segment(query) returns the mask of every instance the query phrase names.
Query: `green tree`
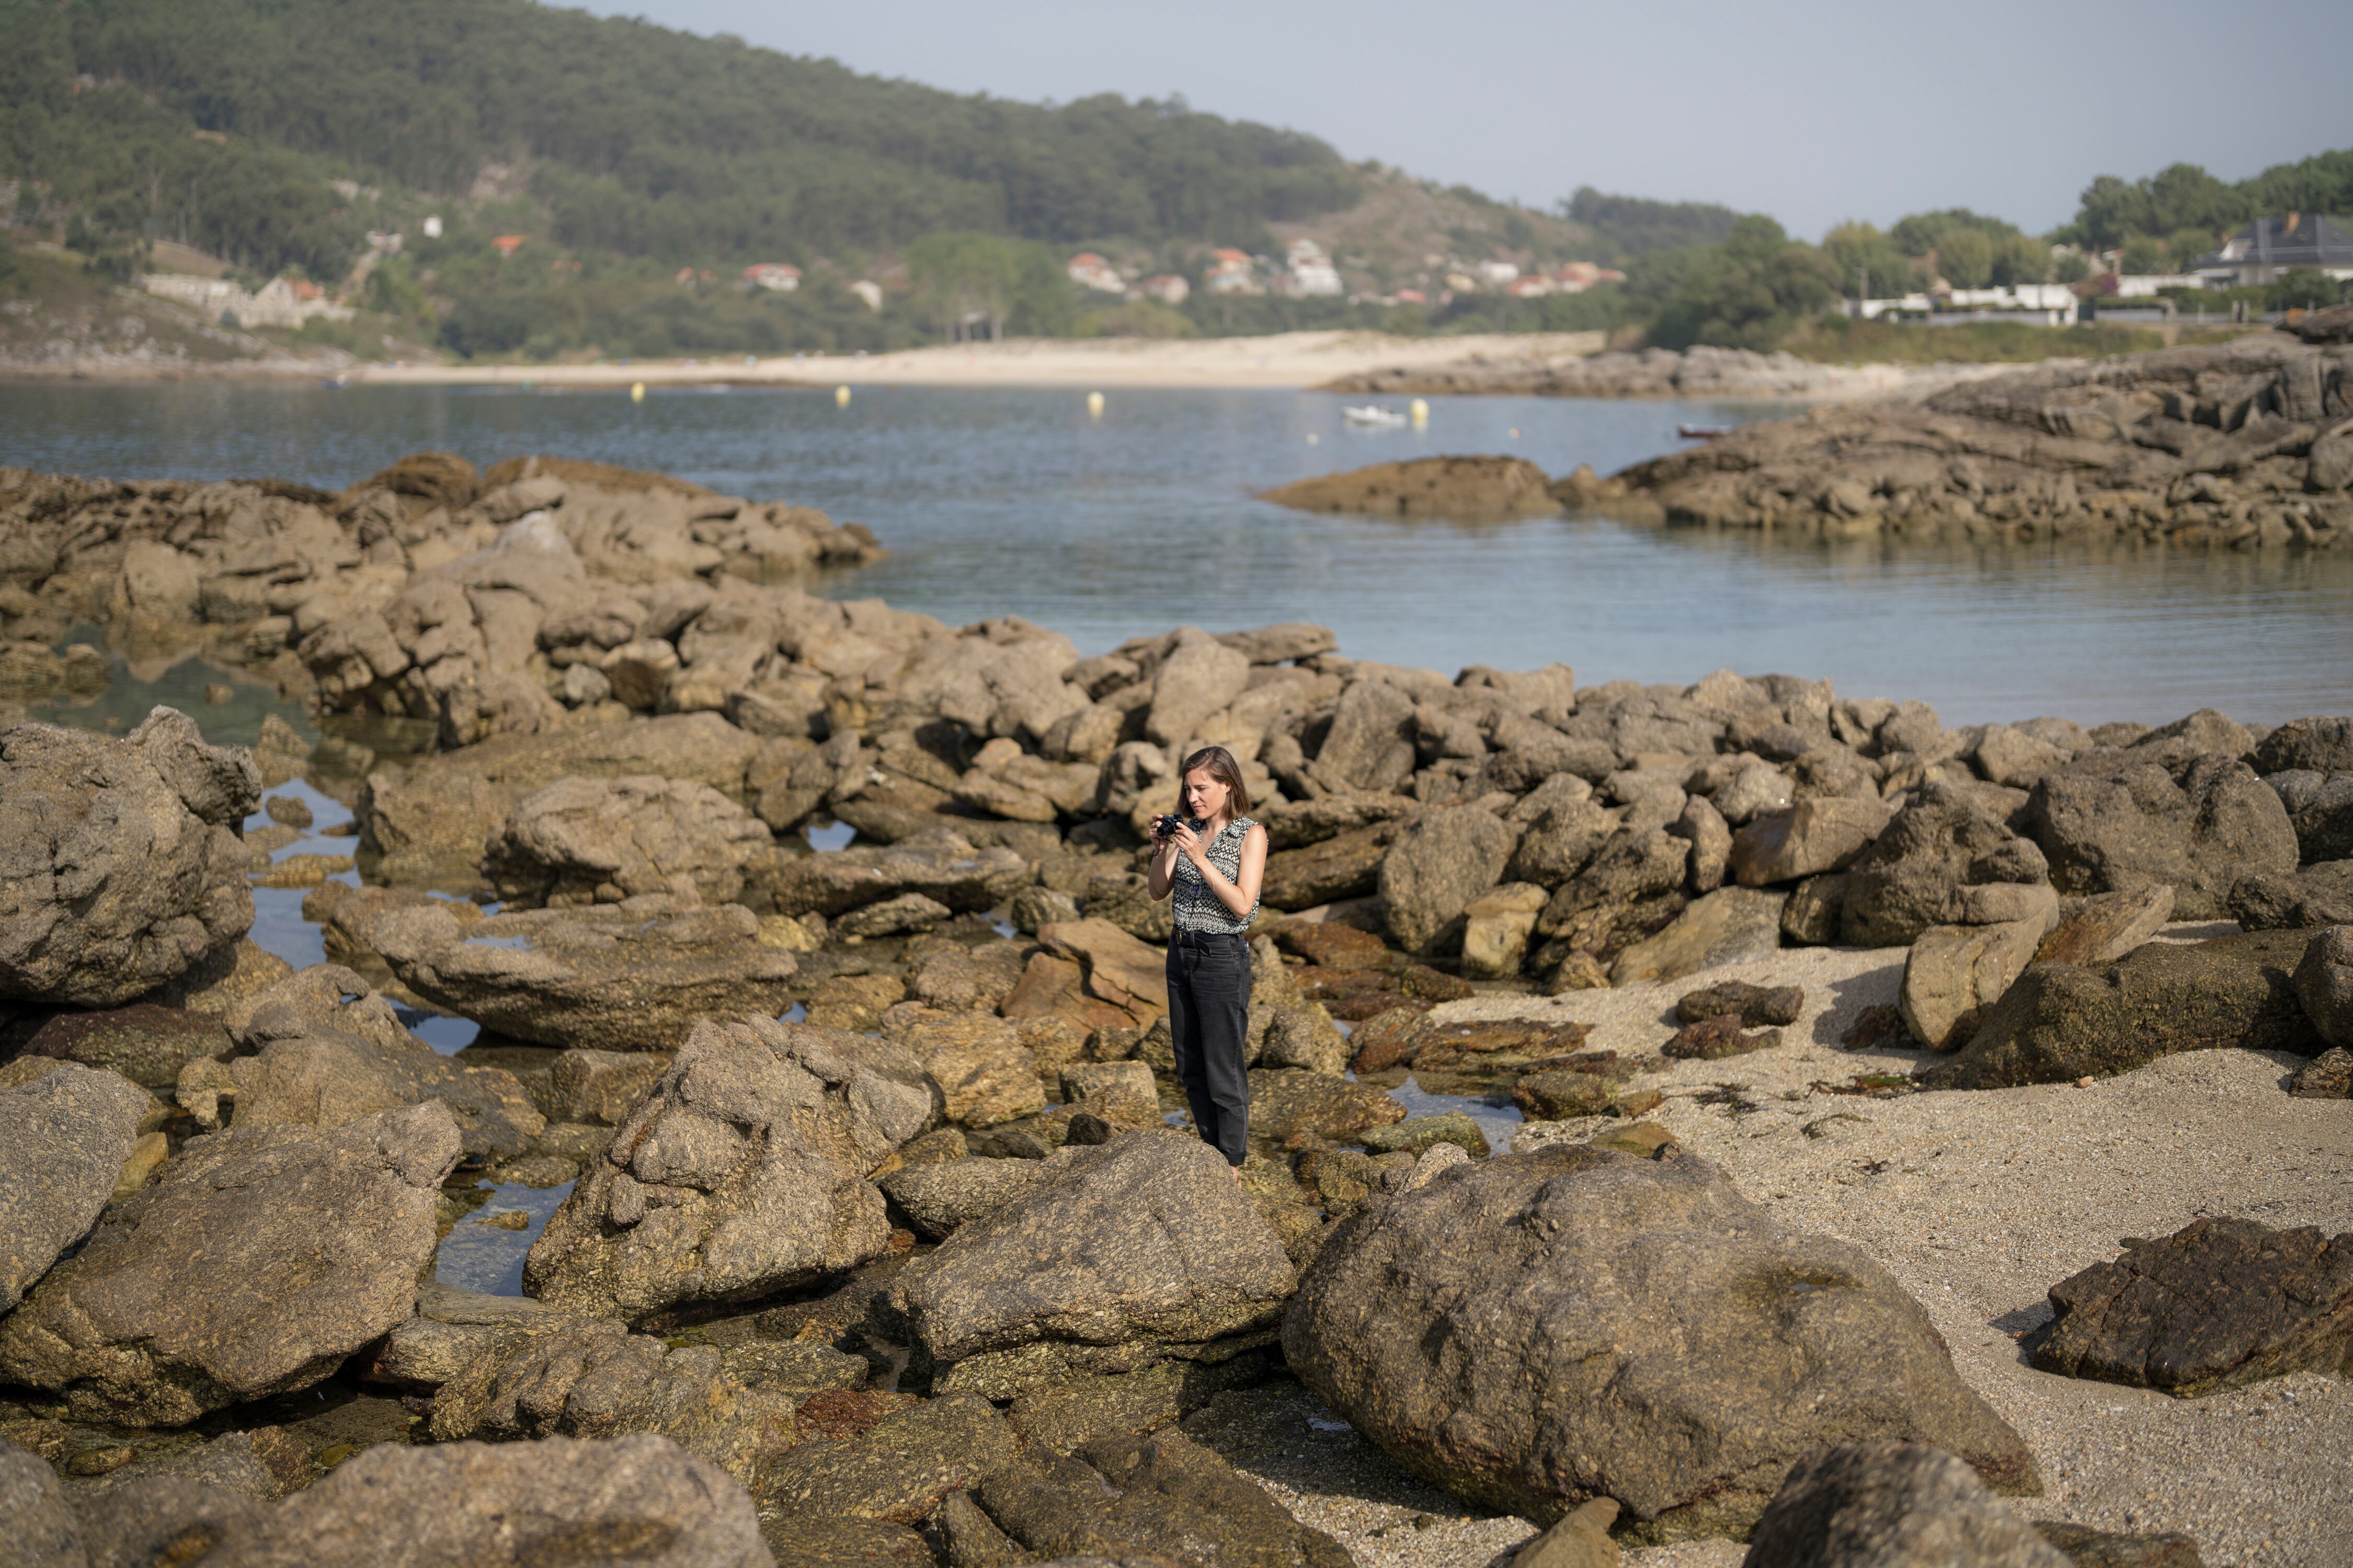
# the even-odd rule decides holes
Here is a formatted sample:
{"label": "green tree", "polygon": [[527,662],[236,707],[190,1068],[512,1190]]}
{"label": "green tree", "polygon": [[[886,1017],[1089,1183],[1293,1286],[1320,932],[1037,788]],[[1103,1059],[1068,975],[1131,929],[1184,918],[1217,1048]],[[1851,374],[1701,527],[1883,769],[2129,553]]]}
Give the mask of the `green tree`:
{"label": "green tree", "polygon": [[1868,298],[1890,298],[1908,292],[1914,284],[1914,264],[1874,226],[1852,221],[1831,228],[1824,237],[1822,249],[1837,266],[1842,291],[1855,287],[1861,278]]}
{"label": "green tree", "polygon": [[1778,225],[1769,218],[1752,216],[1741,219],[1721,247],[1658,254],[1630,268],[1629,291],[1658,302],[1648,333],[1652,343],[1678,350],[1700,343],[1765,351],[1774,348],[1799,320],[1821,310],[1838,297],[1837,263],[1819,249],[1789,240]]}
{"label": "green tree", "polygon": [[2130,275],[2149,275],[2164,271],[2166,259],[2165,251],[2160,241],[2142,236],[2134,236],[2124,243],[2119,265],[2121,272]]}
{"label": "green tree", "polygon": [[1983,289],[1992,282],[1995,244],[1981,230],[1956,227],[1944,230],[1934,251],[1938,273],[1957,289]]}

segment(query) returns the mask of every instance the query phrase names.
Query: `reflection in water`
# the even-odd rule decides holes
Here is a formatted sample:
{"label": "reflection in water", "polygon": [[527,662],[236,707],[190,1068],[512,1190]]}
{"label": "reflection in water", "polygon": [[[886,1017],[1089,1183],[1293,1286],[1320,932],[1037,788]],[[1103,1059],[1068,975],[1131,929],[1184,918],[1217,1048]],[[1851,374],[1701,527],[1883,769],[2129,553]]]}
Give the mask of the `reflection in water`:
{"label": "reflection in water", "polygon": [[2171,719],[2204,704],[2264,721],[2342,708],[2353,679],[2353,555],[1900,546],[1658,531],[1583,518],[1464,527],[1299,514],[1251,500],[1256,490],[1331,469],[1430,452],[1517,452],[1556,474],[1588,461],[1603,472],[1676,447],[1676,423],[1720,424],[1777,412],[1758,405],[1497,398],[1436,399],[1429,433],[1345,433],[1334,394],[1187,389],[1124,392],[1100,424],[1088,422],[1081,395],[1065,390],[868,388],[842,410],[819,394],[772,389],[649,396],[495,390],[186,385],[0,388],[0,462],[137,477],[269,474],[338,487],[420,447],[458,450],[479,462],[539,450],[675,470],[732,493],[791,499],[874,527],[894,555],[826,585],[838,596],[877,595],[957,624],[1013,613],[1068,633],[1087,654],[1184,622],[1221,628],[1301,618],[1333,626],[1349,656],[1440,668],[1572,663],[1582,680],[1690,681],[1718,667],[1832,678],[1845,694],[1924,698],[1951,724],[2052,713],[2084,721]]}
{"label": "reflection in water", "polygon": [[[524,1258],[549,1219],[575,1184],[566,1182],[541,1190],[513,1183],[491,1186],[486,1202],[458,1222],[438,1247],[435,1280],[452,1287],[495,1295],[521,1296]],[[523,1226],[514,1229],[484,1221],[520,1213],[526,1217]]]}
{"label": "reflection in water", "polygon": [[1404,1082],[1387,1090],[1391,1098],[1406,1108],[1409,1116],[1419,1117],[1457,1111],[1469,1115],[1487,1140],[1492,1152],[1507,1153],[1524,1119],[1519,1110],[1507,1104],[1498,1108],[1481,1097],[1435,1094],[1425,1091],[1409,1077]]}

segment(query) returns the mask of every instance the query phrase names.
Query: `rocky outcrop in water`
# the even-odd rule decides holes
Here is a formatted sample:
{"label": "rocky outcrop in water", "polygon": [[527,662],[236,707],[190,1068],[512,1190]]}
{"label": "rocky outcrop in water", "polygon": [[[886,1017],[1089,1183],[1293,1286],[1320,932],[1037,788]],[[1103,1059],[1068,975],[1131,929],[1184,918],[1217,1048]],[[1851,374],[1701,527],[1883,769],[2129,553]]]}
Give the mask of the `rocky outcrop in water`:
{"label": "rocky outcrop in water", "polygon": [[2345,347],[2303,343],[2285,334],[2258,334],[2219,345],[2179,348],[2094,362],[2062,362],[1963,384],[1924,398],[1858,403],[1756,425],[1599,479],[1585,470],[1555,487],[1565,502],[1667,525],[1771,530],[1822,538],[2158,541],[2188,548],[2342,548],[2353,532],[2353,386]]}
{"label": "rocky outcrop in water", "polygon": [[1927,369],[1886,365],[1852,367],[1816,363],[1790,354],[1700,345],[1682,352],[1656,348],[1633,352],[1609,352],[1536,362],[1473,358],[1455,365],[1378,370],[1344,377],[1321,390],[1378,395],[1436,395],[1548,396],[1596,398],[1854,398],[1925,385],[1937,385],[1985,373],[1980,367],[1941,365]]}

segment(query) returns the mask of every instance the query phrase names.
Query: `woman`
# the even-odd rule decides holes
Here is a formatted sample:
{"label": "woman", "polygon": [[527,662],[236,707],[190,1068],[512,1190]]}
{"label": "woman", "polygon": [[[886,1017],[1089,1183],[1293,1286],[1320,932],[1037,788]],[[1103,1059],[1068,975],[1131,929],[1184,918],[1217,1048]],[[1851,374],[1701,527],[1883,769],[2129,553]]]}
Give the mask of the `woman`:
{"label": "woman", "polygon": [[1251,960],[1245,934],[1257,910],[1269,840],[1265,829],[1248,817],[1249,797],[1238,763],[1225,747],[1208,746],[1187,756],[1181,771],[1179,816],[1158,818],[1154,836],[1158,847],[1148,870],[1148,891],[1154,900],[1175,897],[1166,972],[1176,1064],[1199,1136],[1219,1151],[1239,1176],[1247,1152],[1248,1089],[1244,1058]]}

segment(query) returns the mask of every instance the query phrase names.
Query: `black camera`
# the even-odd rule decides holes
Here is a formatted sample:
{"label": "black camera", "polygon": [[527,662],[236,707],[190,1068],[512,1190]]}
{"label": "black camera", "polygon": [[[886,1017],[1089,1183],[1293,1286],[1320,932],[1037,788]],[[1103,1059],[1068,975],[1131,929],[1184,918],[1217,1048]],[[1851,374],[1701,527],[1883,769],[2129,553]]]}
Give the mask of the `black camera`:
{"label": "black camera", "polygon": [[1154,838],[1165,839],[1172,837],[1176,827],[1181,823],[1198,831],[1200,824],[1195,820],[1174,815],[1161,815],[1154,817],[1152,830]]}

